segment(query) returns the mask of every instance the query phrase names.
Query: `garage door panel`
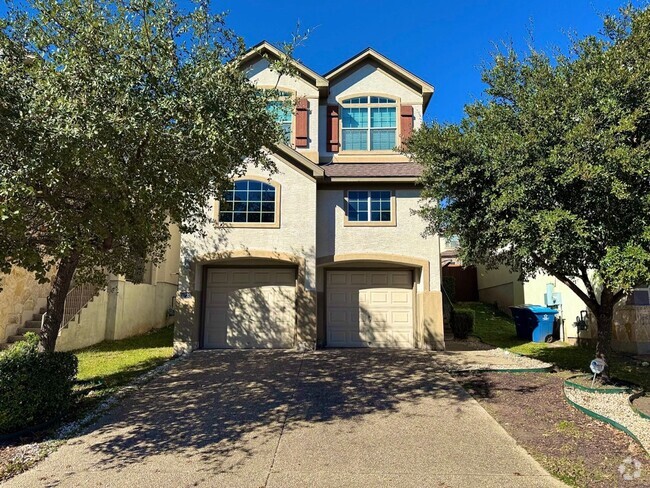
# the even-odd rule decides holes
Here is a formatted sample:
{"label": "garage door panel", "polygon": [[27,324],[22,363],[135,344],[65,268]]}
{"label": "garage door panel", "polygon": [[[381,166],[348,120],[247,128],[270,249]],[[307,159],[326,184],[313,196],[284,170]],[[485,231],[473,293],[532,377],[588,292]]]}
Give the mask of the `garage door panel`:
{"label": "garage door panel", "polygon": [[234,268],[209,269],[206,284],[206,303],[205,307],[204,348],[290,348],[294,346],[296,315],[295,269],[287,268],[250,269]]}
{"label": "garage door panel", "polygon": [[388,271],[363,270],[359,271],[328,271],[327,282],[326,326],[328,347],[403,347],[408,348],[413,346],[413,306],[412,275],[410,271]]}

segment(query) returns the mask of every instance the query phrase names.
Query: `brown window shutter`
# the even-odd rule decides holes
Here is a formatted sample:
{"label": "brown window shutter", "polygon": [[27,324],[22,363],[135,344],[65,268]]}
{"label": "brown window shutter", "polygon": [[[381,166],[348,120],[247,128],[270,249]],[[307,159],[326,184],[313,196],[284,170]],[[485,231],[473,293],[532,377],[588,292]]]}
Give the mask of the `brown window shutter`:
{"label": "brown window shutter", "polygon": [[413,113],[414,115],[413,106],[406,105],[402,105],[401,108],[400,119],[401,139],[402,143],[406,142],[411,135],[413,131],[413,126],[414,120]]}
{"label": "brown window shutter", "polygon": [[308,147],[309,142],[308,131],[309,106],[307,98],[299,98],[296,103],[295,126],[295,147]]}
{"label": "brown window shutter", "polygon": [[327,152],[339,152],[339,109],[338,105],[327,106]]}

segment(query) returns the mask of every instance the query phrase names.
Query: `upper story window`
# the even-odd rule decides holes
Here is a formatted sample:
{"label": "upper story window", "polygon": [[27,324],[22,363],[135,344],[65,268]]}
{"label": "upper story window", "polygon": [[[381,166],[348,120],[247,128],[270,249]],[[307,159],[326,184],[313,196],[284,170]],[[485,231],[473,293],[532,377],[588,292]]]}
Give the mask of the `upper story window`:
{"label": "upper story window", "polygon": [[278,200],[279,188],[270,184],[255,180],[243,179],[234,182],[232,189],[225,192],[222,200],[219,204],[219,221],[224,223],[243,224],[262,224],[266,226],[272,226],[279,223],[278,212]]}
{"label": "upper story window", "polygon": [[347,192],[346,218],[346,224],[351,225],[395,225],[395,202],[391,191],[386,190],[376,191],[360,191],[356,190]]}
{"label": "upper story window", "polygon": [[291,140],[293,129],[293,112],[291,104],[292,100],[292,93],[284,91],[279,91],[277,100],[274,100],[267,103],[267,110],[273,115],[275,119],[281,126],[283,131],[285,144],[289,144]]}
{"label": "upper story window", "polygon": [[341,115],[342,123],[341,148],[345,151],[390,151],[396,146],[397,134],[397,101],[391,98],[376,96],[362,96],[346,99],[341,102]]}

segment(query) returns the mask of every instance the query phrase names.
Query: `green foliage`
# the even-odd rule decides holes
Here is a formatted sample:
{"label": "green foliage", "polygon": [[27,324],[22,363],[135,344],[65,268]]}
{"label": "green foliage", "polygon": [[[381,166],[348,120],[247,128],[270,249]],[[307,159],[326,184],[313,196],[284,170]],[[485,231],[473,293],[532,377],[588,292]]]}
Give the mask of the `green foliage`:
{"label": "green foliage", "polygon": [[453,304],[456,300],[455,296],[456,286],[456,279],[452,276],[442,276],[442,285],[444,290]]}
{"label": "green foliage", "polygon": [[189,233],[202,227],[209,217],[205,209],[249,162],[273,169],[265,149],[280,141],[283,133],[265,107],[273,91],[259,92],[239,68],[244,42],[225,26],[224,15],[212,15],[210,1],[194,2],[195,10],[183,11],[170,0],[31,0],[17,3],[0,22],[0,213],[0,271],[6,272],[15,264],[26,268],[44,280],[48,271],[71,255],[80,256],[75,281],[103,281],[106,272],[134,275],[142,266],[144,257],[156,264],[164,255],[171,222]]}
{"label": "green foliage", "polygon": [[451,322],[451,327],[453,334],[456,339],[467,339],[474,329],[475,316],[473,311],[468,309],[454,309]]}
{"label": "green foliage", "polygon": [[38,337],[33,335],[28,340],[17,344],[0,355],[0,434],[14,432],[54,420],[66,413],[72,403],[72,389],[77,369],[77,359],[72,353],[42,353],[37,351]]}
{"label": "green foliage", "polygon": [[[569,286],[595,311],[598,307],[596,288],[608,290],[608,306],[633,286],[650,280],[650,9],[630,9],[606,20],[606,36],[589,36],[575,43],[572,55],[551,57],[536,51],[522,58],[511,48],[496,55],[491,66],[482,75],[487,86],[485,99],[466,106],[466,117],[457,125],[430,124],[415,133],[408,143],[408,152],[424,166],[425,195],[433,202],[421,211],[429,223],[429,231],[459,237],[461,257],[465,264],[507,265],[529,278],[542,270],[554,275]],[[582,279],[586,292],[572,284]]]}

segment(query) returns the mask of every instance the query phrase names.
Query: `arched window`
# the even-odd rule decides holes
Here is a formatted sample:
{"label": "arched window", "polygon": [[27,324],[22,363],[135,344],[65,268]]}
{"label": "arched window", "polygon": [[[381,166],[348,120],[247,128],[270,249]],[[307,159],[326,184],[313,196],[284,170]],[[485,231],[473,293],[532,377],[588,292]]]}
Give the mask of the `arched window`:
{"label": "arched window", "polygon": [[234,182],[232,189],[225,192],[222,200],[219,206],[219,221],[227,223],[250,223],[273,224],[278,222],[276,211],[276,187],[270,184],[255,180],[243,179]]}
{"label": "arched window", "polygon": [[342,109],[341,114],[342,125],[341,144],[342,150],[357,151],[374,151],[378,150],[389,151],[396,147],[397,133],[397,100],[380,96],[360,96],[346,99],[341,102]]}

